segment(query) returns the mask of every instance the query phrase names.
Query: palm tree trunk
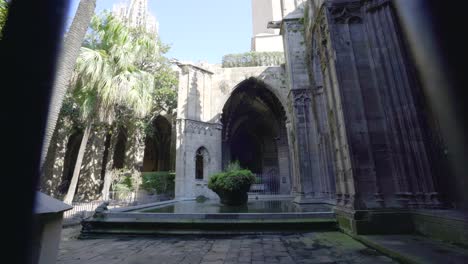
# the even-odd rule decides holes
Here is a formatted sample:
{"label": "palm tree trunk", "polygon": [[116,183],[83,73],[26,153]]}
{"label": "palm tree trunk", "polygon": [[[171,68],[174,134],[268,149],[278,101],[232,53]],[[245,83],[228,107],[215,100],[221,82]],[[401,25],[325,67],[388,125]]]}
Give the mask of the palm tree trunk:
{"label": "palm tree trunk", "polygon": [[89,123],[86,128],[83,135],[78,154],[72,177],[71,182],[69,186],[68,191],[64,199],[64,202],[68,204],[72,204],[77,187],[82,163],[85,152],[89,137],[92,125],[93,124]]}
{"label": "palm tree trunk", "polygon": [[58,118],[62,105],[63,99],[67,90],[68,90],[69,84],[82,44],[84,38],[95,9],[96,4],[96,0],[80,0],[80,2],[72,23],[65,37],[63,48],[60,56],[56,79],[53,87],[49,109],[48,120],[42,148],[41,155],[40,169],[42,173],[50,142],[55,129]]}

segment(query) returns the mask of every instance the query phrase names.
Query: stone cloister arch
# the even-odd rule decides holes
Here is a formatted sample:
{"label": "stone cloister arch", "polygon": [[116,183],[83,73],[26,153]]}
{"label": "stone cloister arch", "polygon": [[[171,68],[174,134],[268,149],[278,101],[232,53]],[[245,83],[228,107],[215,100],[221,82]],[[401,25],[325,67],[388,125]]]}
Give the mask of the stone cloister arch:
{"label": "stone cloister arch", "polygon": [[147,135],[146,134],[145,146],[142,172],[160,171],[168,171],[173,170],[173,165],[171,152],[172,130],[172,125],[166,117],[159,115],[153,120],[152,125],[152,133]]}
{"label": "stone cloister arch", "polygon": [[289,147],[286,129],[286,113],[282,104],[278,98],[265,83],[255,78],[250,78],[243,81],[236,87],[223,107],[221,122],[223,126],[222,133],[222,164],[224,169],[232,161],[238,160],[242,167],[247,168],[256,174],[260,183],[251,190],[267,194],[291,194],[291,185],[289,163]]}

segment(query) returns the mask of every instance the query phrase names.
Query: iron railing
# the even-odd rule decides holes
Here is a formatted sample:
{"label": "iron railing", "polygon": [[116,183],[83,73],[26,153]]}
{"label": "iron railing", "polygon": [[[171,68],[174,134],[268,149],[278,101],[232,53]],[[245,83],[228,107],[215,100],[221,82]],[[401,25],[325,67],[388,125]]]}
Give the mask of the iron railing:
{"label": "iron railing", "polygon": [[252,184],[249,192],[250,194],[271,195],[276,195],[280,194],[280,178],[278,174],[279,173],[271,172],[273,173],[255,174],[255,175],[257,179],[256,183]]}
{"label": "iron railing", "polygon": [[107,199],[99,199],[94,201],[84,202],[73,202],[72,205],[74,207],[70,210],[65,212],[63,217],[63,221],[65,225],[71,224],[78,223],[83,219],[92,216],[97,207],[105,201],[109,202],[108,208],[110,209],[131,206],[151,203],[169,199],[171,198],[164,195],[138,195],[136,191],[126,192],[113,192],[109,192]]}

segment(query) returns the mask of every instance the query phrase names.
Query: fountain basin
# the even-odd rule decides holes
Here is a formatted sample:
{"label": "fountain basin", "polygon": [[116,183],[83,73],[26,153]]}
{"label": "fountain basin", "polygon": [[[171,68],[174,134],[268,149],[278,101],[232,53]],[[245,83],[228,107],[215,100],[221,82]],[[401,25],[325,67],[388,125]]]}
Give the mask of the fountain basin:
{"label": "fountain basin", "polygon": [[193,200],[175,200],[160,203],[117,209],[106,211],[98,218],[93,217],[83,220],[82,237],[106,234],[144,234],[148,235],[161,234],[250,234],[265,233],[306,232],[314,230],[338,230],[332,206],[324,204],[316,204],[298,205],[289,200],[259,200],[249,201],[246,206],[225,206],[216,201],[210,200],[200,203]]}

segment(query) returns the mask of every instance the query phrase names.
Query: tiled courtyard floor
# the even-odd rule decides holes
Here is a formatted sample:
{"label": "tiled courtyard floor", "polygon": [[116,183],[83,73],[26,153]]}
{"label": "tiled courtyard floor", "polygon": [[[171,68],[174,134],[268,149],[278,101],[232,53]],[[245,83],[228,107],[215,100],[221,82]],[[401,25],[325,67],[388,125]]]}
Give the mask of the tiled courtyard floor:
{"label": "tiled courtyard floor", "polygon": [[288,235],[269,235],[218,237],[198,237],[194,236],[164,237],[123,237],[80,240],[75,238],[78,233],[78,228],[64,230],[57,263],[66,264],[83,263],[98,264],[129,263],[133,264],[168,263],[184,263],[188,264],[203,263],[249,263],[253,264],[268,263],[395,263],[389,258],[339,232],[311,233]]}

